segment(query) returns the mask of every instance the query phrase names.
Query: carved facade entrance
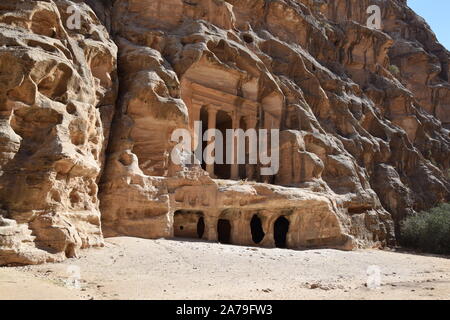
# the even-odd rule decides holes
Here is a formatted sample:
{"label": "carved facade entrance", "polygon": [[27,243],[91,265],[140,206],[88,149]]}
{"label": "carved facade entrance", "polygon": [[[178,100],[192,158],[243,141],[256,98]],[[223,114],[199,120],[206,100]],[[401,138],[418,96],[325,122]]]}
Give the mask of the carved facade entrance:
{"label": "carved facade entrance", "polygon": [[[197,143],[202,140],[196,134],[194,125],[196,121],[202,122],[202,137],[204,136],[207,129],[217,129],[222,132],[224,139],[223,162],[226,163],[226,144],[231,145],[232,141],[226,141],[226,129],[241,129],[245,131],[249,129],[278,129],[281,117],[281,102],[278,109],[270,106],[274,102],[267,99],[267,107],[253,99],[247,98],[216,89],[185,79],[182,86],[182,95],[183,99],[187,105],[189,113],[191,134],[194,138],[193,151],[198,146]],[[256,170],[258,165],[248,163],[248,139],[246,139],[246,164],[238,164],[237,157],[237,137],[233,137],[234,143],[231,154],[232,164],[203,164],[203,168],[209,173],[212,178],[239,180],[240,179],[256,180]],[[213,136],[207,136],[210,146],[215,146],[215,142]],[[203,141],[202,145],[204,151],[208,143]]]}

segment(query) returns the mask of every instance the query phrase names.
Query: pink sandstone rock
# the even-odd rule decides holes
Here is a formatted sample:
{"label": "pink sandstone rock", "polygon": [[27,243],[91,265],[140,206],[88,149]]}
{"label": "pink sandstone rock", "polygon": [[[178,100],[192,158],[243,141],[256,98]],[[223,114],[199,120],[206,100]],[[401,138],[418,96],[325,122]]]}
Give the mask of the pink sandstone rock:
{"label": "pink sandstone rock", "polygon": [[[102,245],[104,236],[129,236],[147,238],[186,237],[244,245],[292,248],[329,247],[347,250],[393,245],[400,226],[403,217],[449,199],[450,119],[449,52],[439,44],[429,27],[401,0],[383,1],[382,6],[382,31],[366,27],[368,0],[226,0],[140,0],[84,1],[55,0],[27,2],[4,0],[0,8],[0,265],[41,263],[75,256],[80,248]],[[261,164],[204,166],[193,164],[174,164],[170,156],[175,143],[170,138],[175,129],[184,128],[194,133],[194,120],[219,129],[280,129],[280,171],[272,177],[260,176]],[[66,24],[71,15],[66,9],[76,3],[81,13],[82,29],[71,30]]]}

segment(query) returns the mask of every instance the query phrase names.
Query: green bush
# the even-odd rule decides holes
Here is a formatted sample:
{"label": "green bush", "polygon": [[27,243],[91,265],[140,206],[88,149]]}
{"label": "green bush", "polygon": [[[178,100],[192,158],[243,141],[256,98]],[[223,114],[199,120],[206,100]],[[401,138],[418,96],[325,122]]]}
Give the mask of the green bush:
{"label": "green bush", "polygon": [[398,75],[400,74],[400,70],[398,66],[394,65],[390,65],[389,67],[389,71],[394,75]]}
{"label": "green bush", "polygon": [[425,252],[443,254],[450,254],[450,204],[443,204],[426,212],[422,212],[413,216],[408,217],[402,222],[401,229],[401,236],[400,238],[401,244],[407,247],[418,249]]}

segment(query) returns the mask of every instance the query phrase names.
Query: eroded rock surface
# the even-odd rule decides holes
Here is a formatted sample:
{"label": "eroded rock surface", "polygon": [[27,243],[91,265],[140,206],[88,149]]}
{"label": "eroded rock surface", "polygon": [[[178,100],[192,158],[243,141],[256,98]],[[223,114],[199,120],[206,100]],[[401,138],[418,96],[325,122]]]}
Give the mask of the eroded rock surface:
{"label": "eroded rock surface", "polygon": [[[102,244],[103,236],[123,235],[150,238],[181,236],[235,243],[297,248],[326,246],[347,249],[394,244],[400,221],[409,214],[450,199],[448,173],[450,156],[449,117],[449,53],[437,41],[427,24],[408,8],[405,1],[332,0],[326,1],[300,0],[146,0],[76,1],[83,19],[81,31],[67,29],[67,7],[75,1],[35,1],[28,3],[10,0],[0,3],[0,55],[1,156],[0,199],[2,210],[0,224],[0,264],[41,262],[75,255],[78,248]],[[269,177],[260,175],[261,165],[205,166],[173,163],[171,134],[178,127],[194,131],[194,120],[220,129],[280,129],[280,171]],[[372,3],[382,6],[382,31],[366,27],[367,9]]]}
{"label": "eroded rock surface", "polygon": [[76,255],[79,248],[103,245],[97,183],[104,161],[105,143],[114,110],[117,82],[115,73],[117,48],[89,6],[80,2],[78,7],[82,18],[81,29],[70,30],[66,25],[69,16],[67,8],[74,4],[70,1],[13,1],[7,0],[0,3],[0,69],[1,149],[0,199],[2,209],[0,227],[0,265],[7,264],[37,263],[58,260]]}

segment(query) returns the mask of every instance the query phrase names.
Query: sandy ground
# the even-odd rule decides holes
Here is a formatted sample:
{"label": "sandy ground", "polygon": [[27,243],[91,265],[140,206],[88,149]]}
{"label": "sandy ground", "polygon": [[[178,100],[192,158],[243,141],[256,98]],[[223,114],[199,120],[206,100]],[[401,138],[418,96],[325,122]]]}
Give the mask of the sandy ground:
{"label": "sandy ground", "polygon": [[[121,237],[107,239],[105,248],[82,251],[80,259],[70,259],[63,263],[11,268],[0,268],[0,299],[450,299],[450,259],[446,258],[375,250],[365,250],[350,252],[331,250],[316,250],[300,251],[243,247],[184,240],[147,240]],[[371,290],[366,286],[368,266],[377,266],[381,272],[381,287]]]}

